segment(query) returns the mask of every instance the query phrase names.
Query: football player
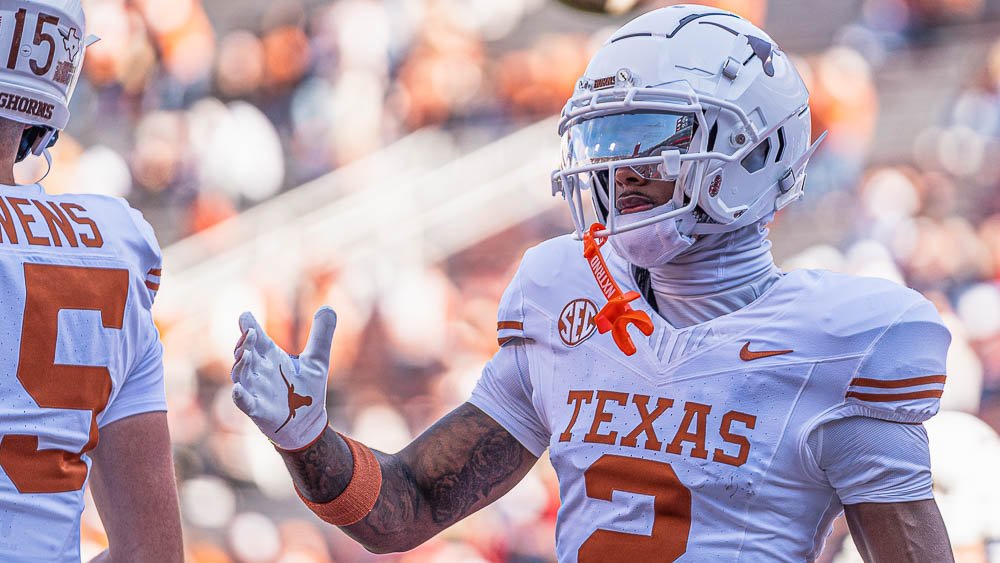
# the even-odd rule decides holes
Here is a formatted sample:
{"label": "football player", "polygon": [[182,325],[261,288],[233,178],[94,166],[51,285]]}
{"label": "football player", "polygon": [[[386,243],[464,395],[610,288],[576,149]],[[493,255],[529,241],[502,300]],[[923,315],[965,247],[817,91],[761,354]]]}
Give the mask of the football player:
{"label": "football player", "polygon": [[69,120],[69,106],[89,42],[80,0],[9,0],[0,5],[0,200],[0,394],[0,561],[80,561],[80,521],[88,482],[111,545],[98,559],[113,561],[181,561],[183,557],[179,513],[166,417],[161,344],[151,313],[161,274],[161,253],[150,225],[122,199],[88,195],[49,195],[40,184],[15,185],[13,165],[30,154],[45,155]]}
{"label": "football player", "polygon": [[[597,52],[562,113],[563,163],[553,174],[553,189],[568,200],[577,231],[529,249],[502,299],[498,320],[500,350],[486,366],[472,397],[397,454],[379,453],[328,428],[324,402],[330,344],[337,317],[328,307],[317,312],[305,352],[294,358],[275,346],[248,312],[239,319],[243,334],[236,351],[233,398],[278,448],[306,505],[373,551],[407,550],[506,493],[547,449],[561,485],[556,545],[559,561],[802,561],[817,558],[834,518],[845,510],[855,540],[868,561],[950,561],[952,550],[932,493],[925,421],[937,412],[950,336],[931,304],[914,291],[880,280],[805,270],[782,273],[773,264],[766,226],[775,212],[802,195],[807,162],[819,143],[812,143],[807,90],[791,61],[767,34],[733,13],[686,4],[652,11],[621,27]],[[583,194],[589,194],[601,224],[587,225]]]}

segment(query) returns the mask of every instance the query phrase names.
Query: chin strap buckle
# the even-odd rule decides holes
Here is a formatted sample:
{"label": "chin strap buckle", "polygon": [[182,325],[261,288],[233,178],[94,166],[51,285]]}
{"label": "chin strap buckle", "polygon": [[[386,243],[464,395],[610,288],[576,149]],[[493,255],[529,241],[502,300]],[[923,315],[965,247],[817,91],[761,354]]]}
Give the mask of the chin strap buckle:
{"label": "chin strap buckle", "polygon": [[584,256],[587,260],[596,281],[603,294],[608,301],[595,317],[596,327],[602,335],[610,331],[616,344],[625,355],[632,356],[637,350],[628,331],[629,325],[633,325],[647,337],[651,335],[654,327],[649,315],[644,311],[634,311],[628,303],[640,298],[640,293],[633,291],[624,294],[613,278],[599,249],[607,241],[607,237],[597,237],[596,233],[605,229],[604,225],[595,222],[584,235]]}

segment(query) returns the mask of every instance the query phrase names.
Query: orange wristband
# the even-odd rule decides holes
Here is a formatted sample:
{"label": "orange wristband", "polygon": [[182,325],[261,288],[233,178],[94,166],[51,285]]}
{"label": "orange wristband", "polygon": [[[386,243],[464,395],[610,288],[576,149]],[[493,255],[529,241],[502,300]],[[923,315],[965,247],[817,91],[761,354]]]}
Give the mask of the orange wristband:
{"label": "orange wristband", "polygon": [[353,473],[352,478],[345,490],[331,501],[319,504],[308,501],[296,487],[296,491],[305,505],[323,520],[336,526],[347,526],[358,522],[372,511],[380,493],[382,479],[380,466],[373,452],[364,445],[338,433],[347,444],[353,456]]}

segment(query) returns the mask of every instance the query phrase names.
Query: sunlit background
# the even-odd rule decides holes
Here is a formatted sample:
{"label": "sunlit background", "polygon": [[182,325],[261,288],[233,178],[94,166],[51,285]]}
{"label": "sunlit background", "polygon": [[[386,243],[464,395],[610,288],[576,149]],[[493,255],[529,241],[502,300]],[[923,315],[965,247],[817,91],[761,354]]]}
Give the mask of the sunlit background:
{"label": "sunlit background", "polygon": [[[553,120],[595,48],[630,14],[671,2],[606,1],[614,15],[579,12],[550,0],[84,0],[89,30],[104,39],[89,50],[69,129],[54,151],[56,164],[45,185],[50,192],[89,191],[126,197],[154,225],[165,253],[164,283],[155,309],[166,347],[166,381],[189,560],[197,562],[312,562],[376,560],[301,506],[277,454],[230,400],[229,370],[239,311],[252,309],[279,343],[298,351],[314,308],[328,302],[340,312],[328,402],[335,427],[377,448],[394,451],[468,396],[483,364],[496,351],[495,305],[524,248],[571,228],[562,201],[551,198],[546,174],[557,164],[558,141]],[[713,2],[762,24],[796,61],[812,92],[814,131],[830,130],[830,137],[812,163],[806,198],[779,217],[773,229],[776,259],[786,268],[820,267],[893,279],[919,289],[936,304],[954,334],[943,413],[929,423],[939,499],[961,562],[1000,560],[1000,345],[1000,0],[731,0]],[[407,562],[552,561],[558,492],[551,466],[544,459],[509,496],[408,554],[383,558]],[[96,553],[107,542],[92,506],[83,519],[84,555]],[[841,525],[829,541],[824,560],[855,561]],[[36,160],[18,169],[23,181],[36,179],[44,167]]]}

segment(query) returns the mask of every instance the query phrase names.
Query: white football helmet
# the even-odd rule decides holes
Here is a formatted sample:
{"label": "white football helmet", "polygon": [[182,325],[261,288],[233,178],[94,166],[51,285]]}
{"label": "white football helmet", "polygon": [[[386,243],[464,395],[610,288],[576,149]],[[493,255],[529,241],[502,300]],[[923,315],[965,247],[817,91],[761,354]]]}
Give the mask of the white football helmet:
{"label": "white football helmet", "polygon": [[85,35],[85,18],[80,0],[13,0],[0,3],[0,117],[35,126],[25,132],[18,160],[23,159],[29,151],[37,155],[53,144],[59,132],[65,128],[69,118],[69,104],[79,79],[86,48],[97,39]]}
{"label": "white football helmet", "polygon": [[[552,173],[553,195],[562,194],[569,204],[579,238],[587,229],[582,192],[590,189],[598,219],[606,224],[605,236],[673,218],[684,235],[730,232],[765,218],[802,195],[807,162],[825,135],[812,144],[808,91],[791,62],[766,33],[734,13],[697,5],[676,5],[646,13],[623,26],[596,53],[563,110],[559,126],[563,150],[561,167]],[[613,179],[617,169],[628,167],[645,178],[675,181],[672,201],[661,214],[626,225],[618,225]]]}

